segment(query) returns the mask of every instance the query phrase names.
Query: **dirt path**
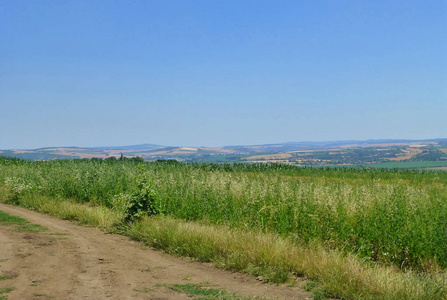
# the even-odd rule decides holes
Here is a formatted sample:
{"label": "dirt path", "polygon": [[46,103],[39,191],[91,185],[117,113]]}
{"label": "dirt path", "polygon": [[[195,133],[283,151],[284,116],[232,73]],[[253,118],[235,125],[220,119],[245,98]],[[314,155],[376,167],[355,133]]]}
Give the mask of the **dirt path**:
{"label": "dirt path", "polygon": [[220,288],[246,296],[261,296],[276,299],[302,299],[311,298],[310,294],[297,287],[289,287],[264,284],[245,275],[218,270],[209,264],[199,263],[173,257],[151,249],[143,249],[141,244],[122,236],[104,233],[94,228],[78,226],[67,221],[57,219],[21,208],[0,203],[0,210],[25,219],[32,223],[47,227],[48,231],[36,233],[14,231],[8,226],[0,226],[0,275],[10,275],[15,278],[0,281],[0,288],[15,287],[13,291],[7,294],[9,300],[22,299],[192,299],[185,294],[176,292],[162,285],[169,284],[205,284],[213,288]]}

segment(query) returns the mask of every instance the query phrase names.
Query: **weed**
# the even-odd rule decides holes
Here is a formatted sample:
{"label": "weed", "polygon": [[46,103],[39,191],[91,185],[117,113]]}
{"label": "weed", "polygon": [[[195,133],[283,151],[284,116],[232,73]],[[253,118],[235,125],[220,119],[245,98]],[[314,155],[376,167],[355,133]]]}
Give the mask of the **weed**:
{"label": "weed", "polygon": [[14,290],[16,288],[0,288],[0,294],[3,294],[8,293]]}
{"label": "weed", "polygon": [[154,289],[140,289],[134,288],[133,290],[137,292],[146,293],[148,293],[154,291]]}
{"label": "weed", "polygon": [[165,284],[167,285],[162,285],[172,290],[177,292],[186,294],[190,297],[196,297],[201,296],[195,299],[219,299],[223,300],[250,299],[261,299],[259,298],[254,298],[242,297],[222,289],[216,289],[201,285],[195,284]]}
{"label": "weed", "polygon": [[65,238],[61,237],[62,238],[51,238],[48,240],[53,241],[66,240],[69,238]]}
{"label": "weed", "polygon": [[306,291],[311,291],[316,287],[321,284],[315,281],[309,280],[305,282],[304,282],[302,286]]}
{"label": "weed", "polygon": [[2,211],[0,211],[0,225],[10,226],[11,225],[15,225],[15,229],[14,230],[22,232],[40,232],[48,230],[47,228],[37,224],[30,224],[29,222],[22,218],[14,216],[11,215]]}
{"label": "weed", "polygon": [[17,275],[1,275],[0,273],[0,281],[5,280],[13,279],[17,277]]}
{"label": "weed", "polygon": [[21,224],[17,226],[15,230],[17,231],[30,233],[34,233],[46,231],[49,229],[45,227],[37,224],[33,224],[25,223],[26,224]]}
{"label": "weed", "polygon": [[13,216],[9,214],[2,211],[0,211],[0,225],[10,225],[14,224],[14,225],[27,223],[28,222],[24,219],[16,216]]}
{"label": "weed", "polygon": [[182,276],[184,277],[181,279],[186,280],[188,281],[192,279],[192,275],[188,274],[184,276]]}
{"label": "weed", "polygon": [[40,293],[35,293],[34,296],[37,297],[44,297],[48,299],[54,299],[55,297],[56,296],[52,296]]}

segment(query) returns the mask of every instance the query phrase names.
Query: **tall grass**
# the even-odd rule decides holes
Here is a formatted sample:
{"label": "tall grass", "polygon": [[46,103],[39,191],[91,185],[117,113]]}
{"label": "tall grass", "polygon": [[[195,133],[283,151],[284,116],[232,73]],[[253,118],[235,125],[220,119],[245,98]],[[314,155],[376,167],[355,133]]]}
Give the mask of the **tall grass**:
{"label": "tall grass", "polygon": [[4,159],[0,162],[0,182],[6,182],[18,194],[35,193],[55,197],[67,198],[79,203],[91,203],[117,209],[125,206],[126,196],[135,191],[137,172],[143,172],[155,182],[157,189],[157,207],[163,214],[181,219],[277,234],[299,243],[322,242],[328,247],[355,253],[370,263],[393,264],[403,269],[430,270],[447,266],[447,172],[407,171],[388,170],[299,168],[281,165],[248,165],[244,164],[228,165],[206,164],[152,163],[137,164],[132,162],[72,161],[30,162]]}
{"label": "tall grass", "polygon": [[262,234],[251,231],[231,230],[226,227],[201,225],[169,218],[150,218],[137,223],[128,229],[127,234],[152,246],[163,249],[169,253],[194,257],[204,261],[213,262],[220,266],[234,270],[244,271],[249,273],[266,275],[273,281],[280,281],[291,273],[317,280],[321,283],[322,295],[347,299],[445,299],[447,295],[447,289],[445,285],[446,273],[441,273],[422,276],[413,272],[400,273],[392,269],[378,266],[369,269],[354,255],[346,255],[337,250],[328,250],[316,244],[306,245],[298,245],[285,238],[270,234]]}
{"label": "tall grass", "polygon": [[[447,172],[402,171],[388,170],[298,168],[280,165],[236,165],[199,164],[112,162],[79,160],[75,161],[32,162],[0,158],[0,198],[46,213],[100,227],[111,229],[117,226],[127,234],[171,253],[191,256],[204,261],[211,261],[223,267],[267,276],[274,281],[283,281],[291,273],[319,280],[326,295],[353,299],[446,299],[447,231]],[[145,219],[128,227],[121,226],[130,195],[137,191],[138,179],[142,174],[151,178],[156,184],[156,207],[166,217]]]}
{"label": "tall grass", "polygon": [[[72,220],[125,234],[149,245],[175,255],[192,257],[201,261],[212,262],[219,267],[250,273],[269,282],[281,282],[290,279],[290,274],[305,276],[310,280],[318,280],[317,287],[313,289],[317,296],[338,297],[344,299],[447,299],[446,272],[441,272],[422,275],[414,272],[398,272],[394,269],[379,266],[368,267],[357,257],[351,254],[345,254],[338,250],[329,250],[316,243],[307,245],[294,243],[288,239],[274,234],[265,234],[248,230],[232,229],[227,226],[212,226],[165,217],[144,218],[127,226],[122,225],[123,214],[108,208],[76,203],[46,196],[36,196],[28,195],[21,198],[21,205],[25,207],[61,218]],[[8,191],[1,189],[0,197],[6,196]]]}

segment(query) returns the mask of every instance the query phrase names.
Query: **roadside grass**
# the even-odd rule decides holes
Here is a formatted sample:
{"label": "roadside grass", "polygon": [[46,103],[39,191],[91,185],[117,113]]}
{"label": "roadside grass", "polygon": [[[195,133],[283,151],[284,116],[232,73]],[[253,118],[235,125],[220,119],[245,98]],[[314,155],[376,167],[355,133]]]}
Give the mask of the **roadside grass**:
{"label": "roadside grass", "polygon": [[412,271],[404,272],[398,270],[394,267],[372,266],[355,255],[336,250],[329,250],[320,243],[300,244],[278,235],[245,230],[232,229],[227,226],[206,225],[167,217],[157,217],[145,218],[128,226],[122,224],[123,215],[106,208],[67,202],[45,196],[34,197],[24,197],[21,201],[22,206],[55,216],[127,235],[148,245],[174,255],[190,257],[199,261],[212,262],[219,267],[244,272],[261,277],[264,281],[274,283],[287,281],[293,276],[303,276],[318,283],[318,288],[313,291],[315,296],[336,297],[348,299],[447,299],[446,272],[442,271],[435,273],[417,273]]}
{"label": "roadside grass", "polygon": [[49,299],[53,299],[57,297],[41,293],[35,293],[34,296],[37,297],[43,297]]}
{"label": "roadside grass", "polygon": [[[298,168],[281,165],[235,165],[162,163],[131,164],[126,162],[72,161],[30,162],[0,158],[0,198],[8,202],[83,224],[126,234],[172,254],[187,256],[200,260],[214,262],[218,267],[247,272],[267,282],[285,282],[291,276],[304,276],[318,284],[312,288],[315,297],[340,297],[348,299],[446,299],[447,237],[447,172],[351,169],[339,168]],[[123,220],[131,198],[138,190],[138,176],[142,173],[156,185],[154,203],[162,217],[148,218],[129,227]]]}
{"label": "roadside grass", "polygon": [[0,274],[0,281],[6,280],[13,279],[17,277],[17,275],[8,275]]}
{"label": "roadside grass", "polygon": [[154,289],[141,288],[143,289],[134,288],[133,290],[137,292],[146,293],[148,293],[154,291]]}
{"label": "roadside grass", "polygon": [[371,267],[361,261],[358,257],[333,250],[328,250],[318,244],[308,246],[295,244],[288,240],[272,234],[264,234],[248,231],[238,231],[223,227],[209,226],[168,218],[147,218],[140,222],[136,223],[128,229],[126,234],[151,246],[175,255],[192,257],[201,261],[213,262],[218,266],[232,270],[241,271],[264,276],[267,282],[282,281],[293,274],[306,277],[320,283],[319,292],[323,291],[326,297],[341,297],[347,299],[445,299],[447,295],[446,274],[442,273],[429,277],[425,277],[413,272],[401,272],[391,268],[377,266]]}
{"label": "roadside grass", "polygon": [[[20,204],[27,195],[44,195],[74,204],[86,204],[94,207],[101,206],[112,208],[116,213],[126,211],[130,198],[138,191],[140,183],[138,177],[142,174],[155,183],[156,196],[153,205],[161,214],[184,220],[277,234],[295,240],[311,243],[318,239],[330,248],[340,249],[348,253],[354,253],[363,259],[384,265],[393,265],[403,270],[413,270],[430,272],[439,268],[447,269],[447,235],[443,233],[447,228],[447,172],[425,171],[369,170],[365,169],[296,167],[276,164],[213,164],[151,163],[115,162],[91,160],[31,162],[0,157],[0,195],[7,193],[7,200],[14,204]],[[86,216],[87,212],[78,216],[76,209],[66,208],[64,219],[78,219],[80,223],[91,224],[88,219],[97,220],[96,216]]]}
{"label": "roadside grass", "polygon": [[31,197],[23,197],[21,200],[21,206],[56,217],[67,220],[75,221],[79,224],[92,226],[104,229],[110,229],[121,222],[124,217],[122,213],[114,211],[102,206],[95,206],[87,204],[82,204],[65,200],[58,198],[51,197],[40,195],[35,195]]}
{"label": "roadside grass", "polygon": [[237,295],[238,294],[231,293],[223,289],[219,289],[211,288],[206,285],[192,284],[166,284],[164,285],[159,285],[170,289],[176,292],[181,293],[187,294],[189,297],[193,297],[195,299],[201,299],[205,300],[207,299],[212,300],[210,299],[229,300],[240,300],[259,299],[263,299],[265,298],[254,297],[256,298],[250,297],[245,297]]}
{"label": "roadside grass", "polygon": [[16,224],[14,225],[26,223],[26,220],[22,218],[15,216],[10,215],[2,211],[0,211],[0,224],[3,225],[7,225]]}
{"label": "roadside grass", "polygon": [[11,293],[10,292],[16,289],[14,288],[0,288],[0,300],[7,300],[8,298],[8,296],[3,294]]}
{"label": "roadside grass", "polygon": [[32,224],[30,223],[26,220],[22,218],[14,216],[12,216],[2,211],[0,211],[0,225],[6,226],[15,225],[14,230],[24,232],[40,232],[45,231],[48,229],[38,224]]}
{"label": "roadside grass", "polygon": [[8,293],[14,290],[16,288],[0,288],[0,294]]}

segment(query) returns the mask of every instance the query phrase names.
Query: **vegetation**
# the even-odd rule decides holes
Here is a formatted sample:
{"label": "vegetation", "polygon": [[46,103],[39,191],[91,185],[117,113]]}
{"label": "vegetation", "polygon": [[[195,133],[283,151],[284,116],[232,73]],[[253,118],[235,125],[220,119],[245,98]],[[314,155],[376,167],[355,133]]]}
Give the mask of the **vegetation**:
{"label": "vegetation", "polygon": [[[194,299],[201,299],[205,300],[208,299],[231,300],[244,300],[244,299],[248,300],[253,298],[243,297],[235,294],[229,293],[227,290],[211,288],[205,285],[191,284],[171,284],[169,285],[162,285],[172,290],[177,292],[186,294],[190,297],[194,297]],[[259,298],[255,298],[253,299],[261,299]]]}
{"label": "vegetation", "polygon": [[6,300],[9,298],[5,295],[3,294],[9,293],[14,290],[16,289],[14,288],[0,288],[0,300]]}
{"label": "vegetation", "polygon": [[[22,218],[14,216],[12,216],[2,211],[0,211],[0,226],[6,226],[11,225],[15,226],[15,230],[25,232],[38,232],[45,231],[48,229],[47,228],[37,224],[30,224],[29,222]],[[1,281],[2,277],[0,274],[0,279]]]}
{"label": "vegetation", "polygon": [[402,162],[385,162],[376,164],[368,165],[368,167],[373,168],[399,169],[421,169],[428,168],[443,167],[447,167],[447,161],[406,161]]}
{"label": "vegetation", "polygon": [[18,276],[12,275],[1,275],[0,273],[0,280],[7,280],[16,278]]}
{"label": "vegetation", "polygon": [[[363,298],[412,299],[442,299],[446,297],[447,237],[447,172],[352,169],[348,168],[299,168],[285,165],[241,164],[187,164],[167,162],[141,163],[130,161],[75,160],[68,161],[34,162],[3,158],[0,161],[0,182],[4,182],[4,187],[0,189],[0,196],[8,201],[65,218],[107,228],[117,228],[127,234],[173,254],[186,255],[205,261],[211,261],[222,267],[249,272],[271,282],[287,281],[291,274],[304,275],[320,284],[315,290],[322,295],[355,299]],[[140,213],[148,209],[138,210],[132,223],[124,225],[132,204],[146,202],[160,217],[141,217]]]}
{"label": "vegetation", "polygon": [[125,211],[125,222],[133,222],[139,219],[144,215],[151,216],[158,214],[158,210],[155,206],[156,196],[157,196],[154,183],[151,179],[146,177],[142,174],[139,181],[136,192],[129,197],[127,208]]}

